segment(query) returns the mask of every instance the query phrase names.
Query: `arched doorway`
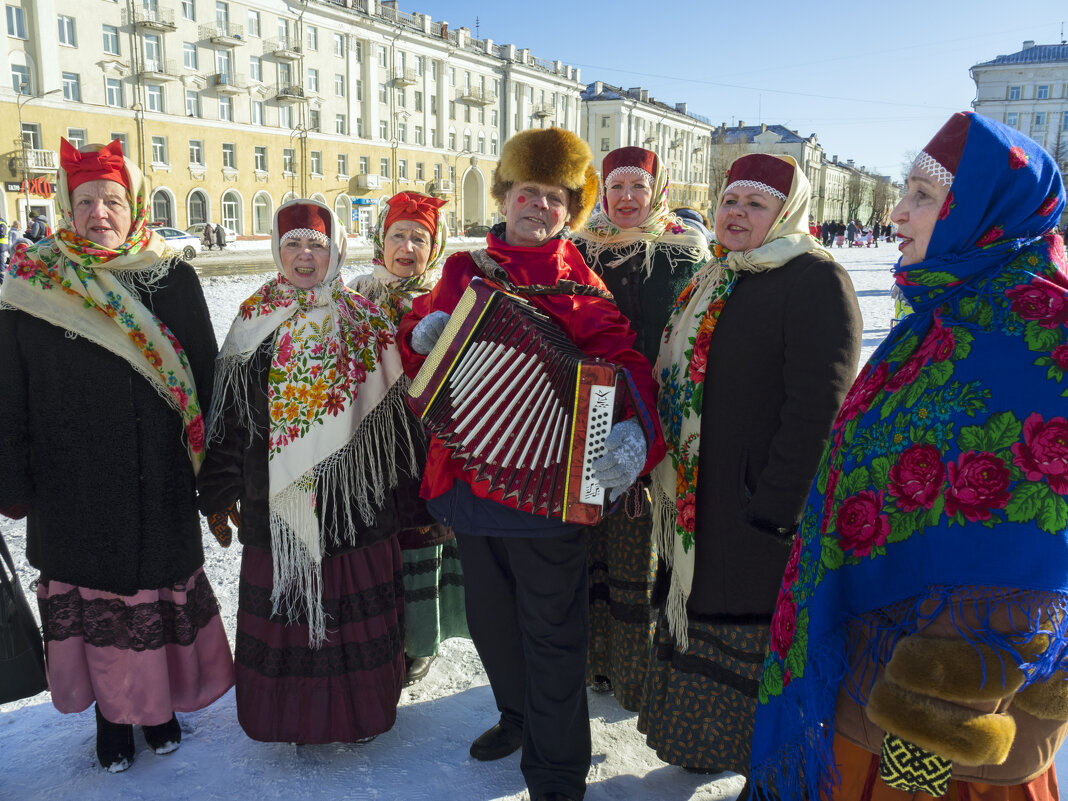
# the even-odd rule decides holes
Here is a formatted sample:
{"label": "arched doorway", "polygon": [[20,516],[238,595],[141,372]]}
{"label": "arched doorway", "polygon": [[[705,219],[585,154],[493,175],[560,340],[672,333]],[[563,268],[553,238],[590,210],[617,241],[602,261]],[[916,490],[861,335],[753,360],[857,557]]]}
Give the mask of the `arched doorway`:
{"label": "arched doorway", "polygon": [[256,194],[253,201],[253,233],[257,235],[269,235],[271,232],[272,220],[272,202],[270,196],[265,192],[261,191]]}
{"label": "arched doorway", "polygon": [[337,216],[348,233],[353,233],[355,228],[353,222],[351,201],[347,195],[343,194],[339,194],[334,203],[334,211]]}
{"label": "arched doorway", "polygon": [[228,190],[222,197],[222,223],[225,227],[235,231],[238,235],[243,234],[242,213],[242,204],[240,194],[235,190]]}
{"label": "arched doorway", "polygon": [[207,222],[210,212],[210,204],[208,195],[203,190],[197,189],[193,189],[189,194],[187,198],[187,213],[188,223],[187,227]]}
{"label": "arched doorway", "polygon": [[485,178],[478,166],[472,165],[464,172],[460,189],[460,211],[462,218],[459,231],[465,230],[469,225],[484,224],[486,219],[485,198]]}
{"label": "arched doorway", "polygon": [[169,191],[161,187],[153,192],[151,205],[152,211],[152,220],[157,223],[171,227],[175,226],[174,201],[173,197]]}

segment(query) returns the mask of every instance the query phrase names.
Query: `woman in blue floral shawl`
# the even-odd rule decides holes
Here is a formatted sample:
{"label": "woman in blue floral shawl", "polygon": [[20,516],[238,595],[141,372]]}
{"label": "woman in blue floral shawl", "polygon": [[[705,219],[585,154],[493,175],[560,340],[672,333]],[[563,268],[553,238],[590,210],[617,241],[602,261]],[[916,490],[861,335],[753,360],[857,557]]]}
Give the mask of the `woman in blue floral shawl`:
{"label": "woman in blue floral shawl", "polygon": [[1068,290],[1063,242],[1050,234],[1064,205],[1065,192],[1056,164],[1036,143],[1005,125],[968,113],[956,114],[919,155],[893,217],[901,242],[895,280],[914,309],[875,352],[844,401],[814,483],[781,587],[759,694],[752,772],[758,793],[789,799],[894,799],[947,796],[956,799],[1054,799],[1058,794],[1052,761],[1068,726],[1068,685],[1063,672],[1068,658],[1068,380]]}

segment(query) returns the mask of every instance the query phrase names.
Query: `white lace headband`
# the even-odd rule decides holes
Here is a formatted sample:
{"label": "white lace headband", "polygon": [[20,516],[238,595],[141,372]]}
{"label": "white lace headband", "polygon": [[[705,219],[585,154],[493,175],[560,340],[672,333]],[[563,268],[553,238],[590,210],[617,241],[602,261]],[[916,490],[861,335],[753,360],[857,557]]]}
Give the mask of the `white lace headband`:
{"label": "white lace headband", "polygon": [[645,178],[649,184],[651,189],[653,185],[653,177],[649,172],[639,167],[627,165],[615,168],[605,179],[605,187],[607,188],[616,177],[620,175],[635,175]]}
{"label": "white lace headband", "polygon": [[919,155],[914,163],[914,167],[921,170],[942,186],[948,187],[952,185],[954,179],[954,175],[934,158],[925,151],[921,151]]}
{"label": "white lace headband", "polygon": [[736,188],[749,189],[755,189],[764,193],[768,194],[785,202],[787,196],[774,187],[762,182],[745,179],[743,180],[737,180],[728,185],[724,192],[724,196]]}
{"label": "white lace headband", "polygon": [[280,239],[280,243],[285,241],[290,238],[299,237],[304,237],[318,240],[325,244],[329,245],[330,239],[327,235],[322,232],[313,229],[305,228],[294,228],[284,233]]}

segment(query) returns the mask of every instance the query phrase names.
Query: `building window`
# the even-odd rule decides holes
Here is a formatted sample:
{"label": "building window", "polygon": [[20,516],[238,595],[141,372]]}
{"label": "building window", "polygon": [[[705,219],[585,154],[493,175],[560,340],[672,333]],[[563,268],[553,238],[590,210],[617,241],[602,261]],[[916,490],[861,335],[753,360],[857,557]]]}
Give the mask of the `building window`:
{"label": "building window", "polygon": [[377,51],[378,57],[378,62],[379,66],[384,68],[388,66],[388,53],[387,49],[383,46],[379,46]]}
{"label": "building window", "polygon": [[335,121],[335,133],[343,135],[347,133],[347,118],[345,114],[337,114]]}
{"label": "building window", "polygon": [[259,11],[249,9],[248,14],[248,33],[250,36],[261,37],[261,16]]}
{"label": "building window", "polygon": [[221,0],[217,0],[216,5],[216,23],[217,27],[223,30],[227,30],[229,26],[229,14],[228,3]]}
{"label": "building window", "polygon": [[1068,131],[1068,111],[1064,111],[1062,119],[1062,130]]}
{"label": "building window", "polygon": [[148,111],[159,112],[164,112],[164,104],[163,91],[161,86],[154,86],[150,85],[145,88],[146,92],[146,103]]}
{"label": "building window", "polygon": [[345,97],[345,76],[341,74],[335,74],[334,87],[336,97]]}
{"label": "building window", "polygon": [[359,157],[359,174],[369,174],[369,157],[365,155]]}
{"label": "building window", "polygon": [[123,99],[123,90],[121,80],[116,78],[106,78],[106,102],[108,106],[117,107],[122,107],[125,105]]}
{"label": "building window", "polygon": [[390,139],[389,128],[389,123],[385,120],[380,120],[380,126],[379,135],[381,139],[386,140]]}
{"label": "building window", "polygon": [[413,57],[413,70],[417,76],[422,76],[424,72],[424,61],[423,57],[417,55]]}
{"label": "building window", "polygon": [[415,180],[420,181],[425,181],[425,170],[423,162],[416,162]]}
{"label": "building window", "polygon": [[1050,93],[1049,91],[1050,89],[1049,85],[1039,85],[1036,89],[1036,100],[1042,100],[1049,99]]}
{"label": "building window", "polygon": [[62,86],[64,99],[75,102],[81,102],[80,81],[79,74],[67,72],[62,72]]}
{"label": "building window", "polygon": [[1014,127],[1018,127],[1018,112],[1008,112],[1006,115],[1006,119],[1005,121],[1008,126]]}
{"label": "building window", "polygon": [[1009,100],[1021,100],[1021,86],[1009,86]]}
{"label": "building window", "polygon": [[418,90],[414,92],[414,110],[417,112],[423,112],[423,92]]}
{"label": "building window", "polygon": [[470,152],[472,149],[472,138],[470,132],[465,132],[463,137],[464,149],[465,150]]}
{"label": "building window", "polygon": [[204,149],[202,140],[189,140],[189,164],[196,166],[204,166]]}
{"label": "building window", "polygon": [[456,102],[449,100],[449,120],[456,120]]}
{"label": "building window", "polygon": [[396,91],[396,104],[398,108],[406,108],[406,94],[403,88]]}
{"label": "building window", "polygon": [[424,130],[423,126],[416,125],[414,130],[415,136],[415,144],[420,145],[425,145],[424,136]]}
{"label": "building window", "polygon": [[352,42],[352,46],[353,58],[356,63],[362,63],[362,53],[363,49],[362,42],[355,39]]}
{"label": "building window", "polygon": [[322,167],[322,151],[314,150],[310,152],[310,170],[312,174],[320,176],[323,174]]}
{"label": "building window", "polygon": [[486,154],[486,138],[484,133],[480,132],[478,135],[478,152],[482,154]]}
{"label": "building window", "polygon": [[436,181],[441,180],[442,176],[442,165],[435,162],[433,170],[434,180]]}
{"label": "building window", "polygon": [[337,170],[339,177],[348,177],[348,167],[347,154],[338,154]]}
{"label": "building window", "polygon": [[321,118],[320,111],[313,109],[309,110],[309,129],[316,132],[321,132]]}
{"label": "building window", "polygon": [[77,47],[76,27],[74,17],[60,15],[58,18],[58,29],[59,43],[65,45],[72,47]]}
{"label": "building window", "polygon": [[7,5],[6,9],[7,27],[8,35],[20,39],[26,39],[26,33],[23,9],[19,6]]}
{"label": "building window", "polygon": [[195,117],[199,118],[201,115],[201,109],[199,92],[192,90],[186,90],[185,97],[186,117]]}
{"label": "building window", "polygon": [[162,57],[161,40],[159,36],[155,34],[144,34],[143,41],[145,64],[145,70],[163,72]]}
{"label": "building window", "polygon": [[151,142],[152,164],[166,165],[169,163],[167,153],[167,140],[165,136],[151,136]]}
{"label": "building window", "polygon": [[219,119],[222,121],[233,121],[233,101],[231,97],[227,96],[221,96],[219,99]]}
{"label": "building window", "polygon": [[319,33],[317,27],[308,25],[307,30],[307,45],[309,50],[314,51],[318,51],[319,47]]}
{"label": "building window", "polygon": [[388,103],[388,85],[382,82],[379,86],[378,97],[380,103]]}
{"label": "building window", "polygon": [[116,132],[112,132],[109,137],[109,141],[119,140],[124,154],[129,153],[128,138],[125,133]]}
{"label": "building window", "polygon": [[283,173],[291,174],[295,172],[295,148],[285,148],[283,151]]}
{"label": "building window", "polygon": [[429,108],[431,116],[436,116],[438,112],[437,111],[438,108],[437,97],[436,95],[430,95],[430,104]]}
{"label": "building window", "polygon": [[237,169],[236,160],[236,145],[232,143],[222,143],[222,165],[224,169]]}
{"label": "building window", "polygon": [[260,234],[269,234],[271,223],[271,205],[270,198],[261,192],[255,197],[253,202],[254,210],[254,219],[255,233]]}
{"label": "building window", "polygon": [[380,171],[379,173],[381,177],[388,178],[390,177],[390,160],[386,157],[382,157],[380,160]]}
{"label": "building window", "polygon": [[490,151],[490,155],[498,155],[499,145],[498,135],[494,132],[491,137]]}
{"label": "building window", "polygon": [[407,141],[407,124],[402,122],[397,124],[397,137],[398,141],[403,142]]}
{"label": "building window", "polygon": [[448,72],[448,83],[451,87],[456,85],[456,69],[453,67],[449,67]]}
{"label": "building window", "polygon": [[354,99],[358,102],[362,102],[363,98],[362,85],[362,79],[356,79],[355,84],[355,94]]}
{"label": "building window", "polygon": [[610,138],[605,137],[601,139],[601,144],[600,148],[601,152],[609,152],[611,149]]}
{"label": "building window", "polygon": [[251,55],[249,63],[249,76],[250,80],[261,82],[262,80],[262,61],[259,56]]}
{"label": "building window", "polygon": [[88,143],[86,129],[72,128],[68,128],[66,136],[71,145],[78,149],[85,146]]}
{"label": "building window", "polygon": [[41,127],[39,123],[23,123],[22,128],[22,138],[25,146],[31,149],[41,149],[42,145],[41,132]]}
{"label": "building window", "polygon": [[279,114],[279,127],[286,129],[292,129],[292,108],[289,106],[279,106],[278,110]]}
{"label": "building window", "polygon": [[222,222],[225,227],[239,232],[241,231],[240,218],[240,198],[238,194],[232,190],[225,193],[222,199]]}
{"label": "building window", "polygon": [[183,19],[190,20],[195,20],[195,0],[181,0],[181,15]]}
{"label": "building window", "polygon": [[448,133],[448,146],[449,150],[454,151],[456,150],[456,134],[453,130]]}
{"label": "building window", "polygon": [[1034,128],[1045,128],[1046,124],[1047,117],[1046,112],[1034,112]]}
{"label": "building window", "polygon": [[183,67],[194,71],[199,69],[198,49],[195,43],[183,42]]}
{"label": "building window", "polygon": [[254,152],[255,171],[266,172],[267,170],[267,150],[266,146],[255,146]]}
{"label": "building window", "polygon": [[407,180],[408,176],[407,169],[407,159],[398,159],[398,178],[400,179]]}
{"label": "building window", "polygon": [[120,44],[118,30],[116,26],[106,24],[102,26],[103,38],[103,49],[105,53],[113,55],[120,55]]}
{"label": "building window", "polygon": [[307,75],[307,88],[310,93],[319,93],[319,71],[315,68],[309,68]]}
{"label": "building window", "polygon": [[343,57],[345,52],[344,41],[344,34],[338,33],[333,33],[333,52],[336,57]]}
{"label": "building window", "polygon": [[257,125],[264,125],[264,105],[263,101],[252,100],[250,118],[252,124]]}

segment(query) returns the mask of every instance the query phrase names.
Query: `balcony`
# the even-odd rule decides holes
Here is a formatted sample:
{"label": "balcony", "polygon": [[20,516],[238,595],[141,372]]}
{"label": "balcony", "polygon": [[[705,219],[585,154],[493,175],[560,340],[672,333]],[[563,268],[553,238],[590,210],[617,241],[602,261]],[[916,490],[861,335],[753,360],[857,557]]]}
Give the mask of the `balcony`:
{"label": "balcony", "polygon": [[240,25],[231,23],[213,24],[199,26],[199,32],[200,37],[216,44],[231,46],[241,45],[245,43],[244,28]]}
{"label": "balcony", "polygon": [[142,63],[141,77],[145,80],[159,82],[165,82],[178,80],[180,76],[175,66],[175,62],[171,60],[145,59]]}
{"label": "balcony", "polygon": [[304,88],[302,86],[290,84],[281,84],[276,86],[274,94],[274,98],[277,102],[285,104],[294,104],[308,101],[307,100]]}
{"label": "balcony", "polygon": [[123,10],[123,24],[133,23],[136,28],[166,32],[172,32],[176,30],[174,9],[162,8],[146,8],[142,6],[133,8],[132,13],[128,10]]}
{"label": "balcony", "polygon": [[293,61],[299,60],[302,56],[302,48],[299,38],[295,37],[282,37],[265,41],[263,47],[263,54],[272,56],[280,60]]}
{"label": "balcony", "polygon": [[440,179],[435,179],[428,184],[428,189],[431,194],[440,196],[451,195],[453,191],[453,184],[449,179],[439,178]]}
{"label": "balcony", "polygon": [[[57,151],[49,150],[24,148],[15,160],[17,164],[17,172],[26,173],[53,173],[58,170],[59,162]],[[22,161],[24,153],[25,162]]]}
{"label": "balcony", "polygon": [[497,102],[497,97],[492,92],[477,88],[470,88],[457,91],[457,101],[473,105],[486,106],[491,105]]}
{"label": "balcony", "polygon": [[544,119],[554,117],[556,112],[554,107],[547,104],[538,104],[533,107],[532,116],[539,119]]}
{"label": "balcony", "polygon": [[217,93],[223,95],[236,95],[244,92],[248,88],[248,84],[244,76],[231,73],[218,73],[211,76],[211,85],[215,88]]}
{"label": "balcony", "polygon": [[404,87],[414,85],[418,82],[418,76],[414,69],[395,69],[393,75],[393,82],[395,86]]}
{"label": "balcony", "polygon": [[381,180],[379,174],[364,173],[357,176],[357,186],[359,189],[370,190],[376,190],[380,188],[381,184]]}

